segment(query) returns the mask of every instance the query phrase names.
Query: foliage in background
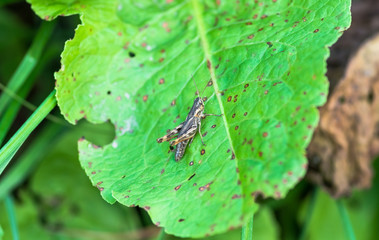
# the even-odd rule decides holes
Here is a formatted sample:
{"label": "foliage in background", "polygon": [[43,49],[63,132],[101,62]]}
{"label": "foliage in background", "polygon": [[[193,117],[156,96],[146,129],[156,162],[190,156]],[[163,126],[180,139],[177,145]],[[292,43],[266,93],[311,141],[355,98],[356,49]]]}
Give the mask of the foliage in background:
{"label": "foliage in background", "polygon": [[[268,1],[256,4],[240,1],[219,1],[202,3],[197,1],[162,1],[158,3],[121,1],[69,1],[63,4],[59,1],[30,0],[36,13],[48,21],[59,15],[81,14],[82,24],[77,29],[74,39],[68,42],[62,55],[62,70],[56,74],[58,103],[66,119],[73,123],[84,117],[95,124],[109,119],[116,127],[116,140],[103,148],[84,140],[79,145],[81,163],[93,184],[97,186],[105,200],[112,203],[117,201],[129,206],[141,206],[149,212],[155,224],[165,227],[165,231],[181,236],[197,237],[221,232],[244,223],[258,209],[253,199],[259,195],[281,198],[303,177],[306,167],[304,152],[319,118],[316,108],[326,100],[328,83],[324,75],[328,48],[350,24],[349,0],[333,1]],[[194,98],[196,89],[191,79],[192,75],[200,89],[206,88],[202,96],[207,96],[206,111],[210,113],[223,113],[223,118],[206,118],[202,128],[207,146],[196,139],[181,162],[175,163],[165,144],[158,145],[154,140],[164,134],[167,127],[173,127],[182,121]]]}

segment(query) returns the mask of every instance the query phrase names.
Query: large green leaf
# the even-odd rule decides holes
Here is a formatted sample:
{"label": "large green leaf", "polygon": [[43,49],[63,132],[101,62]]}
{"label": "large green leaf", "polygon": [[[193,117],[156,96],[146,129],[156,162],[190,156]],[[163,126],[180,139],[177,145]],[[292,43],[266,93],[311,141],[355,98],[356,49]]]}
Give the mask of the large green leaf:
{"label": "large green leaf", "polygon": [[[325,60],[329,54],[327,46],[333,44],[350,23],[350,0],[338,0],[196,1],[129,1],[125,0],[59,1],[30,0],[33,8],[42,18],[51,19],[60,14],[81,14],[82,23],[76,31],[74,39],[67,42],[62,57],[62,69],[56,74],[58,103],[63,114],[71,124],[84,117],[95,124],[109,120],[115,125],[116,137],[110,146],[98,147],[83,139],[79,143],[81,164],[94,185],[98,187],[104,199],[112,203],[117,201],[128,206],[140,206],[146,209],[156,224],[164,227],[167,232],[182,236],[197,237],[220,232],[240,225],[256,211],[255,197],[259,195],[278,198],[284,196],[305,174],[307,163],[304,154],[318,120],[317,107],[325,102],[328,86],[325,74]],[[202,145],[198,135],[180,162],[175,162],[172,153],[168,153],[168,143],[158,144],[155,140],[184,120],[194,100],[196,89],[192,77],[201,91],[208,85],[202,96],[207,98],[205,112],[218,114],[222,113],[224,117],[207,117],[201,125],[206,146]]]}

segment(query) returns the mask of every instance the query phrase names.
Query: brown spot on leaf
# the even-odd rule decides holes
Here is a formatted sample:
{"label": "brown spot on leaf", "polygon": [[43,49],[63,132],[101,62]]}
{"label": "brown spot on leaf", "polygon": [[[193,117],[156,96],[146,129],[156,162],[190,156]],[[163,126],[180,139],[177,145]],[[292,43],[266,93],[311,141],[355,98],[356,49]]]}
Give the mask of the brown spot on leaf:
{"label": "brown spot on leaf", "polygon": [[232,199],[236,199],[241,198],[241,195],[235,194],[232,196]]}

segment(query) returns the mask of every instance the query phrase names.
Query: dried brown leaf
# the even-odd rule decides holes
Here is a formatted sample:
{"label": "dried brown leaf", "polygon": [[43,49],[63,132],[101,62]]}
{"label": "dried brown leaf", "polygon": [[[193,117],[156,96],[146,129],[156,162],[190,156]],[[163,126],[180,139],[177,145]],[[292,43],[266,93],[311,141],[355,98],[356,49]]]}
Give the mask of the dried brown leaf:
{"label": "dried brown leaf", "polygon": [[345,78],[341,80],[335,90],[330,97],[328,103],[321,109],[320,113],[321,117],[319,126],[315,132],[314,137],[308,149],[309,169],[308,178],[325,188],[333,197],[339,197],[347,195],[355,188],[362,189],[370,186],[372,176],[371,165],[371,161],[379,152],[379,39],[379,34],[362,46],[356,55],[350,62],[346,71]]}

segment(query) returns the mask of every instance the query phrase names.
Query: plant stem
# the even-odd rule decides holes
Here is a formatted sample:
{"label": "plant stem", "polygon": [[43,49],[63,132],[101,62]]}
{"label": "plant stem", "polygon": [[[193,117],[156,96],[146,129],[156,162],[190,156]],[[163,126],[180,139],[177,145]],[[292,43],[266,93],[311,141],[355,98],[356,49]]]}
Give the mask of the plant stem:
{"label": "plant stem", "polygon": [[253,215],[246,223],[242,228],[242,233],[241,240],[252,240],[253,238]]}
{"label": "plant stem", "polygon": [[306,239],[310,224],[311,220],[315,207],[316,200],[318,195],[318,188],[316,188],[312,191],[306,214],[302,230],[299,240],[304,240]]}
{"label": "plant stem", "polygon": [[336,200],[337,207],[339,211],[341,217],[342,223],[346,232],[347,238],[347,239],[352,240],[356,240],[355,234],[350,221],[347,211],[342,201],[342,200],[338,199],[340,200]]}
{"label": "plant stem", "polygon": [[165,236],[165,233],[163,228],[162,228],[156,240],[163,240]]}
{"label": "plant stem", "polygon": [[11,227],[12,237],[13,235],[13,240],[18,240],[19,238],[19,237],[16,218],[14,210],[13,201],[10,195],[7,195],[5,199],[5,203],[6,209],[8,215],[9,221]]}
{"label": "plant stem", "polygon": [[[10,80],[7,85],[7,89],[13,92],[17,92],[29,75],[36,65],[44,47],[47,41],[50,36],[53,29],[55,23],[51,22],[43,22],[37,33],[36,37],[35,37],[31,46],[20,64]],[[0,117],[3,113],[3,112],[11,100],[11,96],[7,94],[2,94],[0,97]]]}
{"label": "plant stem", "polygon": [[53,90],[50,94],[44,101],[28,119],[18,130],[11,138],[0,150],[0,176],[3,171],[17,151],[21,146],[26,139],[31,133],[49,113],[56,105],[55,90]]}

